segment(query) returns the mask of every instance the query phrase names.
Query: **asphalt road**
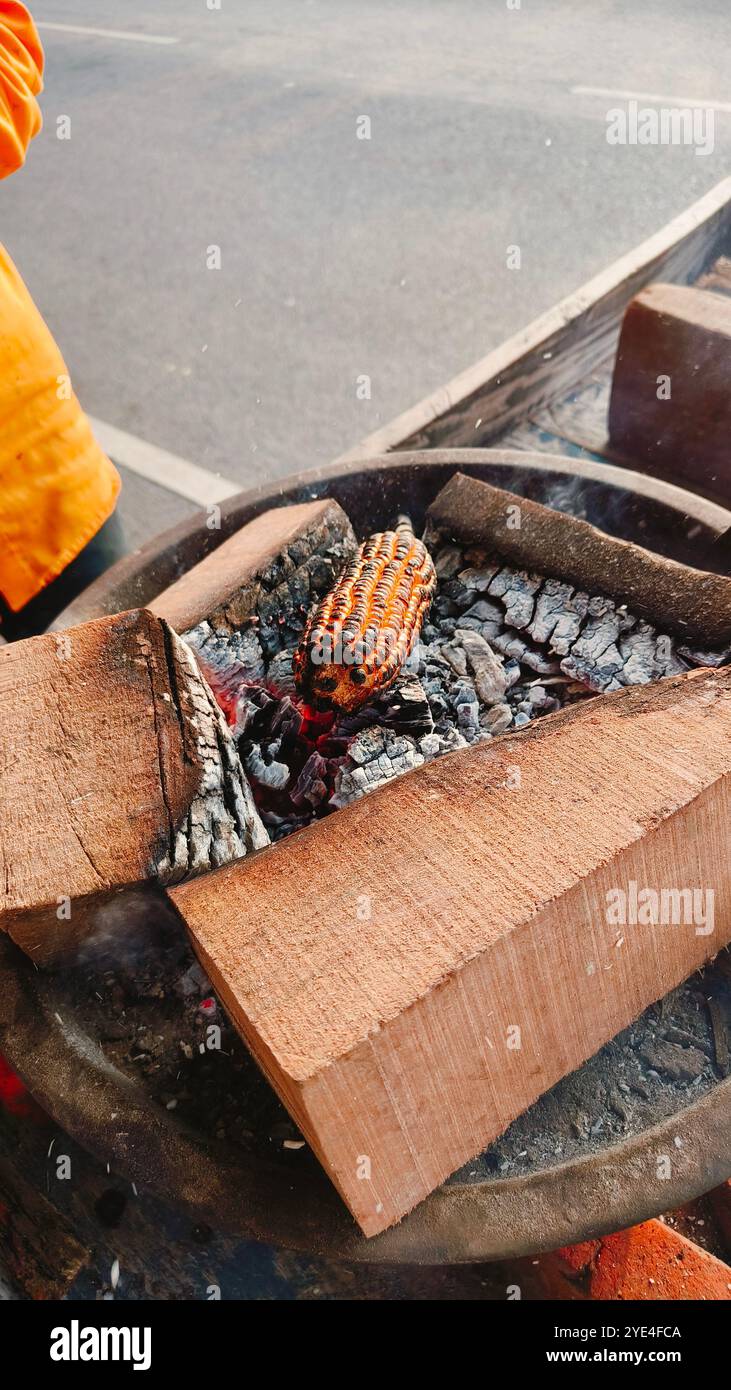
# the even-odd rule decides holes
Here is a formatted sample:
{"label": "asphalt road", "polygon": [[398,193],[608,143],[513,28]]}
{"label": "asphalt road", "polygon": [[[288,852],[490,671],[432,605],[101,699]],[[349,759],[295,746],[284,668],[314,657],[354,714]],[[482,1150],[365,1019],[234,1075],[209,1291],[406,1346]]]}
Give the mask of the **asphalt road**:
{"label": "asphalt road", "polygon": [[[165,44],[46,28],[45,124],[23,171],[1,186],[1,233],[65,351],[78,394],[91,414],[246,485],[331,458],[456,373],[700,196],[727,172],[731,111],[715,113],[715,152],[702,158],[685,146],[610,147],[605,124],[612,97],[574,92],[579,86],[726,102],[731,11],[726,2],[529,0],[514,11],[502,0],[221,0],[220,11],[199,0],[94,0],[36,0],[36,20],[175,39]],[[124,517],[132,543],[193,509],[182,498],[125,474]],[[521,247],[521,270],[507,269],[506,248]],[[357,398],[356,378],[371,377],[371,399]],[[220,247],[221,269],[207,268],[207,247]],[[359,119],[370,119],[370,139],[358,139]],[[62,117],[70,118],[70,139],[57,138]]]}

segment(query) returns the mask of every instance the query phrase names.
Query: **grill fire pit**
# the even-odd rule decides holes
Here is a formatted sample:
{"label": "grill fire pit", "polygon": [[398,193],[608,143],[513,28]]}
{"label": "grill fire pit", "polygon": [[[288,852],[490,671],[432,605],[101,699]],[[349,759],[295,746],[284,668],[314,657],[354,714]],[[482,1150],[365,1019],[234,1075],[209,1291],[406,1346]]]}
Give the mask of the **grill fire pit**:
{"label": "grill fire pit", "polygon": [[[664,999],[527,1110],[487,1151],[456,1174],[398,1226],[366,1242],[218,1006],[175,917],[161,896],[120,897],[125,929],[91,937],[64,972],[38,972],[9,941],[0,941],[0,1047],[43,1106],[75,1139],[139,1186],[184,1203],[222,1228],[292,1249],[368,1262],[446,1263],[532,1253],[629,1225],[694,1197],[728,1176],[727,1143],[731,1090],[727,1077],[731,982],[725,955]],[[643,639],[625,652],[625,670],[597,666],[585,619],[568,631],[561,661],[537,629],[515,643],[515,612],[546,589],[527,593],[518,567],[499,576],[480,567],[479,546],[463,550],[434,535],[433,549],[440,585],[423,641],[442,643],[446,656],[379,698],[374,741],[374,714],[304,730],[292,701],[291,654],[303,616],[295,607],[255,652],[229,648],[198,624],[186,632],[223,707],[247,659],[253,663],[247,701],[235,712],[242,756],[272,840],[347,804],[371,787],[455,747],[523,725],[587,694],[708,662],[690,643],[669,642],[664,670],[643,669],[649,645]],[[224,505],[220,532],[195,518],[114,567],[61,616],[57,627],[153,602],[162,591],[246,522],[270,507],[331,497],[342,506],[360,538],[406,510],[420,529],[429,502],[457,470],[587,520],[616,536],[696,567],[709,567],[714,539],[731,525],[731,512],[659,481],[591,462],[504,450],[459,450],[395,455],[293,478],[272,493],[243,494]],[[500,672],[484,666],[484,632],[503,659]],[[587,615],[594,633],[617,618],[613,606]],[[656,1157],[673,1153],[669,1179]]]}

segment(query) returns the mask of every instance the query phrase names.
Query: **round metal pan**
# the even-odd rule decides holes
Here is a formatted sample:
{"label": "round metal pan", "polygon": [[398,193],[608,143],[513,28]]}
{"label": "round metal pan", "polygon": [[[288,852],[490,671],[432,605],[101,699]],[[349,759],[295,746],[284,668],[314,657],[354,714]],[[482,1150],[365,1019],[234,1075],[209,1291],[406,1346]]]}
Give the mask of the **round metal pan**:
{"label": "round metal pan", "polygon": [[[155,1101],[142,1081],[112,1065],[69,1005],[63,973],[39,972],[8,940],[0,940],[0,1048],[40,1103],[69,1134],[130,1182],[203,1214],[219,1228],[313,1254],[372,1263],[448,1263],[502,1258],[549,1249],[632,1224],[691,1199],[729,1176],[728,1134],[731,1121],[731,1080],[719,1080],[700,1097],[691,1087],[672,1113],[650,1118],[642,1132],[515,1177],[492,1176],[486,1181],[451,1179],[395,1228],[367,1242],[315,1161],[298,1168],[288,1155],[269,1158],[182,1122]],[[656,479],[587,460],[503,450],[459,450],[397,454],[299,475],[270,488],[240,494],[223,505],[221,531],[209,531],[205,512],[165,533],[103,575],[60,616],[57,627],[146,603],[230,533],[267,508],[326,495],[336,498],[362,533],[389,522],[396,511],[408,509],[418,525],[429,502],[456,468],[581,516],[624,538],[634,540],[678,560],[701,566],[715,538],[731,525],[730,511]],[[671,1178],[660,1176],[657,1154],[673,1154]]]}

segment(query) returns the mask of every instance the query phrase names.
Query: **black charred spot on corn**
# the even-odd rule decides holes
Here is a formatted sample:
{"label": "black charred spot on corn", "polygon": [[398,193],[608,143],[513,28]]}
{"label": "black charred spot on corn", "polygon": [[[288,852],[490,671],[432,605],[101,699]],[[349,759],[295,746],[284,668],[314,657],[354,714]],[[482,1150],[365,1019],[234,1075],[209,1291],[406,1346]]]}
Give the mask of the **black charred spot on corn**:
{"label": "black charred spot on corn", "polygon": [[370,536],[329,594],[319,603],[310,616],[293,663],[294,677],[300,694],[309,702],[326,700],[332,709],[353,712],[394,682],[411,651],[436,588],[436,575],[431,557],[423,543],[415,537],[408,521],[400,519],[396,529]]}

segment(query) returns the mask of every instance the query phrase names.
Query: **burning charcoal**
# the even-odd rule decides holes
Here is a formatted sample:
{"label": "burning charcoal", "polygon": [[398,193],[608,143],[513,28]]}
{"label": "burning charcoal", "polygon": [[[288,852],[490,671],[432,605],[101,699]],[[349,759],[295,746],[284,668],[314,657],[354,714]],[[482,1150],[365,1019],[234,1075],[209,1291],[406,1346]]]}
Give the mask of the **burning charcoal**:
{"label": "burning charcoal", "polygon": [[534,597],[543,582],[542,577],[503,567],[489,583],[488,591],[491,596],[500,598],[505,606],[505,624],[520,630],[527,627],[533,618],[535,603]]}
{"label": "burning charcoal", "polygon": [[205,620],[186,635],[186,639],[194,651],[199,665],[222,708],[233,709],[243,687],[263,680],[264,672],[263,654],[258,636],[253,629],[231,634],[223,634],[213,630]]}
{"label": "burning charcoal", "polygon": [[455,635],[457,639],[465,649],[469,665],[474,673],[476,691],[482,701],[488,705],[498,703],[502,698],[508,686],[504,664],[481,635],[468,629],[458,629]]}
{"label": "burning charcoal", "polygon": [[265,762],[261,753],[261,748],[258,743],[254,743],[248,752],[245,762],[246,769],[251,779],[275,790],[283,790],[290,778],[290,771],[286,764],[274,761],[270,763]]}
{"label": "burning charcoal", "polygon": [[[223,666],[236,650],[239,672],[256,673],[259,684],[244,683],[230,699],[244,763],[253,780],[285,796],[275,811],[265,805],[261,818],[276,840],[425,761],[529,723],[595,691],[644,682],[682,670],[686,663],[723,664],[731,655],[683,651],[675,642],[606,597],[575,590],[570,584],[511,569],[475,548],[468,551],[442,545],[433,557],[440,580],[420,644],[395,684],[352,714],[316,717],[299,705],[292,687],[292,657],[305,617],[290,602],[279,615],[271,603],[261,609],[270,630],[262,636],[252,625],[232,634],[208,631],[203,644]],[[292,601],[317,583],[330,590],[326,564],[308,566],[305,578],[292,579],[307,561],[323,557],[290,553],[289,561],[271,569],[269,597],[284,585]]]}
{"label": "burning charcoal", "polygon": [[279,735],[280,757],[283,762],[290,763],[296,754],[304,724],[304,717],[301,710],[293,704],[289,696],[285,696],[280,702],[272,719],[270,728],[272,733]]}

